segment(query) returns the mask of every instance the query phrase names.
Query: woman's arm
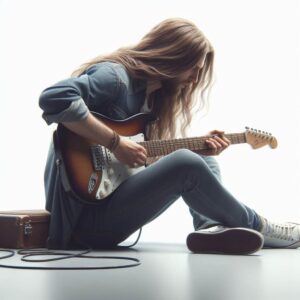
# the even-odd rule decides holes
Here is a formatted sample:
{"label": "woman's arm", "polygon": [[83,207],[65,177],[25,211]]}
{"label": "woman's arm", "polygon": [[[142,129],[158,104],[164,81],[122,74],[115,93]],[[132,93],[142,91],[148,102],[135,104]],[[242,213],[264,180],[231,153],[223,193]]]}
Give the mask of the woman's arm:
{"label": "woman's arm", "polygon": [[[113,68],[108,64],[101,64],[101,66],[93,66],[84,74],[78,77],[63,80],[44,90],[39,99],[39,104],[43,111],[43,117],[48,125],[54,123],[61,123],[70,130],[86,138],[94,141],[106,147],[111,144],[112,139],[114,135],[113,131],[102,122],[91,114],[89,108],[96,106],[98,107],[110,105],[110,102],[118,98],[120,89],[120,83]],[[121,138],[118,147],[114,150],[114,154],[118,160],[131,166],[135,164],[142,165],[146,159],[146,150],[141,146],[125,138]]]}
{"label": "woman's arm", "polygon": [[[82,136],[106,147],[110,144],[114,136],[112,128],[111,129],[98,119],[89,112],[87,118],[83,120],[72,122],[62,122],[62,124],[70,130]],[[117,147],[113,152],[115,156],[119,161],[132,167],[136,164],[140,165],[144,165],[147,157],[146,149],[138,144],[128,139],[121,137],[119,143]]]}

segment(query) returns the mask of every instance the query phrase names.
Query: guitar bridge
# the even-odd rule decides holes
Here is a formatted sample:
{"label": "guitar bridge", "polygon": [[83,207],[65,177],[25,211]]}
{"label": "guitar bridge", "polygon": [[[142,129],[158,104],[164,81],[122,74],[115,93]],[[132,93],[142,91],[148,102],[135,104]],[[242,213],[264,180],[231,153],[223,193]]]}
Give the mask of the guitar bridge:
{"label": "guitar bridge", "polygon": [[91,153],[92,157],[93,165],[95,171],[102,171],[103,167],[105,164],[105,155],[103,147],[100,145],[92,145],[91,148]]}

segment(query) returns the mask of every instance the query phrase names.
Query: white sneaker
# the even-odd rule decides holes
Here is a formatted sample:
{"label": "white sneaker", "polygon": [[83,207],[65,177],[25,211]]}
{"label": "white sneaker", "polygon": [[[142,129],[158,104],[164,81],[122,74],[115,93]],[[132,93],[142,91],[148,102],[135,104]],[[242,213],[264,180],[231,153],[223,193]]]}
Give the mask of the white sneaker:
{"label": "white sneaker", "polygon": [[284,248],[295,249],[300,247],[300,224],[289,222],[281,223],[271,222],[264,218],[262,218],[262,227],[261,232],[264,237],[264,248]]}
{"label": "white sneaker", "polygon": [[250,254],[255,252],[261,249],[263,245],[263,235],[259,232],[255,230],[241,227],[233,228],[229,228],[221,225],[217,225],[206,229],[201,229],[196,231],[189,234],[186,241],[188,249],[193,252],[198,253],[207,253],[230,254]]}

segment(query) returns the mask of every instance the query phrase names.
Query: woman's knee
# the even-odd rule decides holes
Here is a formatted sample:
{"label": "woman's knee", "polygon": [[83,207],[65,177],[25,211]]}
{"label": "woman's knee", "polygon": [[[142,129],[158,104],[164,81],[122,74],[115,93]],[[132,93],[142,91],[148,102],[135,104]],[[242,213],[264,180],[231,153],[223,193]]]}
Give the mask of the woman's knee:
{"label": "woman's knee", "polygon": [[179,149],[168,155],[168,160],[166,161],[170,169],[168,170],[171,172],[177,172],[182,174],[186,173],[190,173],[195,171],[197,173],[201,170],[208,170],[208,167],[206,163],[203,159],[202,157],[190,150],[186,149]]}
{"label": "woman's knee", "polygon": [[201,165],[205,164],[203,158],[194,152],[190,150],[186,149],[181,149],[174,151],[170,156],[172,157],[172,161],[176,164],[181,167],[186,167],[184,166],[191,167],[197,165]]}
{"label": "woman's knee", "polygon": [[181,149],[175,151],[161,159],[147,169],[144,174],[148,176],[147,181],[149,177],[150,178],[154,178],[150,184],[159,186],[163,190],[171,187],[180,194],[182,190],[182,186],[186,184],[187,181],[192,182],[196,181],[200,178],[205,177],[210,171],[207,165],[203,159],[199,155],[189,150],[185,149]]}

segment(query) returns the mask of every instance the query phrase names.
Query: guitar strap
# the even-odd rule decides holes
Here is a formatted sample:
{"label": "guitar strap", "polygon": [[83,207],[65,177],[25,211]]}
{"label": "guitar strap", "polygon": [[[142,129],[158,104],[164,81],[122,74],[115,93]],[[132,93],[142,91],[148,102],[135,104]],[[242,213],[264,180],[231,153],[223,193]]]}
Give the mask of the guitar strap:
{"label": "guitar strap", "polygon": [[61,180],[64,190],[69,193],[70,191],[76,198],[80,198],[72,191],[69,181],[63,161],[62,154],[60,148],[61,150],[58,134],[56,129],[53,134],[53,138],[54,150],[56,159],[56,163],[57,169],[60,175]]}

